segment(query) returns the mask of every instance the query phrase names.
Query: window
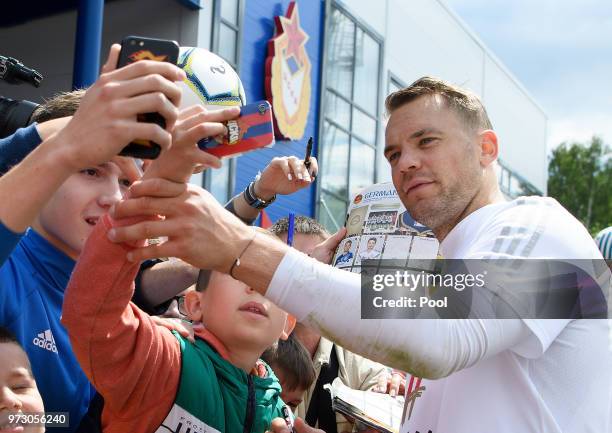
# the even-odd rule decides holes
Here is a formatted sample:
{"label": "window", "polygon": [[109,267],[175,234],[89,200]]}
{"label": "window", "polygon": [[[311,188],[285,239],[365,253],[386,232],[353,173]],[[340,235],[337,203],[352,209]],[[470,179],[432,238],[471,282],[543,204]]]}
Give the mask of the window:
{"label": "window", "polygon": [[[242,15],[244,8],[244,0],[215,0],[214,4],[213,13],[212,51],[221,56],[239,73],[240,48]],[[204,187],[212,193],[221,203],[225,203],[230,199],[234,189],[235,167],[235,160],[233,159],[224,159],[222,167],[216,170],[212,169],[206,171],[204,178]]]}
{"label": "window", "polygon": [[213,23],[215,23],[213,30],[213,51],[225,59],[234,69],[238,70],[239,61],[240,35],[240,30],[243,4],[243,0],[216,0],[214,5],[213,16]]}
{"label": "window", "polygon": [[402,81],[393,74],[389,72],[389,79],[388,84],[387,95],[407,87]]}
{"label": "window", "polygon": [[376,172],[376,156],[380,118],[380,94],[379,83],[382,47],[381,39],[353,17],[339,5],[333,3],[326,31],[327,40],[324,100],[324,111],[321,124],[321,163],[319,205],[318,212],[319,220],[329,229],[334,230],[343,225],[349,200],[359,190],[374,183]]}
{"label": "window", "polygon": [[528,181],[508,167],[503,161],[498,160],[496,171],[501,191],[509,198],[512,199],[516,198],[520,196],[543,195],[541,191]]}

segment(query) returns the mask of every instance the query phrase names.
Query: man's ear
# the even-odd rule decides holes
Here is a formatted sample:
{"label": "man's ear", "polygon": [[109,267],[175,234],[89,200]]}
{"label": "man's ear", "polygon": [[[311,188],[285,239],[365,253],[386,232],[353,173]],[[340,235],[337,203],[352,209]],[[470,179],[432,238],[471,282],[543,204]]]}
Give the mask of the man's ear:
{"label": "man's ear", "polygon": [[203,304],[202,297],[202,292],[193,291],[189,291],[185,294],[184,305],[189,317],[191,321],[197,322],[202,321],[203,312],[202,309]]}
{"label": "man's ear", "polygon": [[292,332],[296,325],[296,318],[290,314],[287,314],[287,316],[285,326],[282,333],[280,337],[280,339],[285,340],[287,340],[289,336]]}
{"label": "man's ear", "polygon": [[492,130],[484,130],[479,133],[480,145],[480,162],[483,168],[490,166],[493,162],[497,160],[499,149],[498,145],[498,141],[496,133]]}

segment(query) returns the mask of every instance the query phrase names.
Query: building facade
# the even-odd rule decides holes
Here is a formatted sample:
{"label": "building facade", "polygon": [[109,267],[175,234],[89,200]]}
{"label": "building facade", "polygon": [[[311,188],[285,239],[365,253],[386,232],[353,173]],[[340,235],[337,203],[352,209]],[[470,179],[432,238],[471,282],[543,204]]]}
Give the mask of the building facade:
{"label": "building facade", "polygon": [[[384,143],[384,99],[388,93],[409,84],[422,75],[434,75],[469,88],[481,96],[500,139],[499,177],[502,190],[508,197],[546,193],[546,150],[547,116],[538,104],[495,56],[442,0],[298,0],[299,26],[307,36],[303,42],[310,64],[310,104],[302,138],[294,140],[277,140],[276,146],[225,161],[222,169],[194,177],[191,181],[204,185],[221,201],[242,190],[274,156],[291,155],[303,157],[308,137],[315,138],[314,154],[319,158],[320,170],[316,186],[288,197],[280,197],[267,211],[273,221],[291,211],[317,217],[331,229],[343,225],[346,208],[351,196],[365,186],[390,179],[390,172],[382,154]],[[266,62],[269,40],[275,36],[275,17],[287,15],[289,0],[115,0],[104,3],[101,42],[102,62],[111,43],[120,41],[125,35],[139,35],[177,40],[182,46],[197,46],[213,50],[235,67],[241,77],[249,103],[266,98]],[[0,84],[0,95],[36,101],[71,87],[74,58],[77,11],[70,1],[60,2],[64,6],[18,20],[0,22],[0,55],[17,57],[46,76],[40,89]]]}

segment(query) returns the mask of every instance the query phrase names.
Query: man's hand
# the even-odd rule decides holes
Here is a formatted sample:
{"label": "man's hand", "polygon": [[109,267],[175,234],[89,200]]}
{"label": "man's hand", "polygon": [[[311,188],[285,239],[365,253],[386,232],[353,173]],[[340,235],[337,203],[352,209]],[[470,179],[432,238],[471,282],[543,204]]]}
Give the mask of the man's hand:
{"label": "man's hand", "polygon": [[391,370],[385,375],[381,375],[379,379],[376,387],[371,390],[374,392],[383,393],[387,393],[393,397],[404,394],[406,386],[405,373],[397,370]]}
{"label": "man's hand", "polygon": [[273,159],[263,171],[260,177],[255,183],[254,187],[256,196],[264,200],[271,199],[275,194],[285,195],[294,193],[311,184],[316,176],[318,171],[318,165],[315,157],[310,158],[310,169],[305,168],[304,161],[294,156],[290,157],[277,157]]}
{"label": "man's hand", "polygon": [[[323,430],[317,429],[306,424],[304,420],[300,418],[296,418],[294,425],[294,431],[297,433],[325,433]],[[275,418],[272,422],[271,426],[271,430],[266,433],[292,433],[287,426],[286,421],[282,418]]]}
{"label": "man's hand", "polygon": [[[61,158],[75,171],[104,163],[120,152],[127,144],[136,139],[149,139],[161,145],[163,151],[171,146],[171,132],[178,116],[178,106],[180,102],[181,90],[175,82],[184,79],[185,73],[180,68],[167,62],[139,61],[119,69],[114,69],[121,47],[115,43],[111,48],[108,60],[99,79],[88,89],[80,103],[79,108],[65,127],[57,133],[62,149]],[[157,111],[166,119],[166,130],[155,124],[138,122],[137,114]]]}
{"label": "man's hand", "polygon": [[174,318],[167,318],[156,316],[150,316],[151,320],[157,325],[165,328],[171,331],[176,331],[180,335],[188,340],[193,343],[195,342],[195,337],[194,330],[192,324],[186,321],[180,319]]}
{"label": "man's hand", "polygon": [[128,255],[129,260],[135,261],[158,257],[177,257],[199,268],[212,269],[227,272],[246,244],[253,236],[253,231],[234,216],[224,209],[210,193],[194,185],[172,182],[157,178],[134,183],[129,190],[129,199],[115,204],[110,211],[111,216],[116,219],[137,216],[148,216],[165,215],[165,220],[143,221],[131,226],[117,227],[109,231],[109,238],[115,242],[129,242],[157,237],[167,237],[168,241],[131,251]]}
{"label": "man's hand", "polygon": [[205,168],[210,167],[218,168],[222,165],[218,158],[198,148],[197,143],[203,138],[227,134],[227,128],[222,122],[236,118],[240,112],[239,107],[232,107],[217,111],[208,111],[199,104],[182,110],[172,133],[172,148],[163,154],[157,159],[153,161],[145,173],[144,179],[159,177],[176,182],[187,182],[193,173],[196,166]]}
{"label": "man's hand", "polygon": [[346,235],[346,228],[342,227],[340,230],[321,243],[316,246],[310,255],[312,257],[325,264],[330,264],[334,254],[339,244]]}

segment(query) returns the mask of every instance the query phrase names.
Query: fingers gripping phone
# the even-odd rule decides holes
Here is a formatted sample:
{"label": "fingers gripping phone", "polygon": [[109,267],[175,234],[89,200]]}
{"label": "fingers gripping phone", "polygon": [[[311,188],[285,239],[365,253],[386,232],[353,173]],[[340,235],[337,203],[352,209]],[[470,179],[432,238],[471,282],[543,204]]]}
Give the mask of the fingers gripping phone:
{"label": "fingers gripping phone", "polygon": [[241,107],[240,116],[236,119],[225,122],[228,130],[227,136],[219,137],[211,137],[202,139],[198,143],[199,148],[220,158],[239,155],[254,150],[264,147],[269,147],[273,146],[275,142],[274,135],[271,104],[267,101],[264,100],[253,103]]}
{"label": "fingers gripping phone", "polygon": [[[176,41],[133,36],[127,36],[122,42],[117,68],[142,60],[166,61],[173,64],[177,63],[179,51],[179,47]],[[145,140],[139,139],[132,142],[125,147],[118,155],[127,156],[144,159],[154,159],[159,156],[161,149],[160,145],[149,140]],[[165,129],[166,125],[165,119],[158,113],[142,113],[138,115],[138,121],[142,122],[155,123]]]}

